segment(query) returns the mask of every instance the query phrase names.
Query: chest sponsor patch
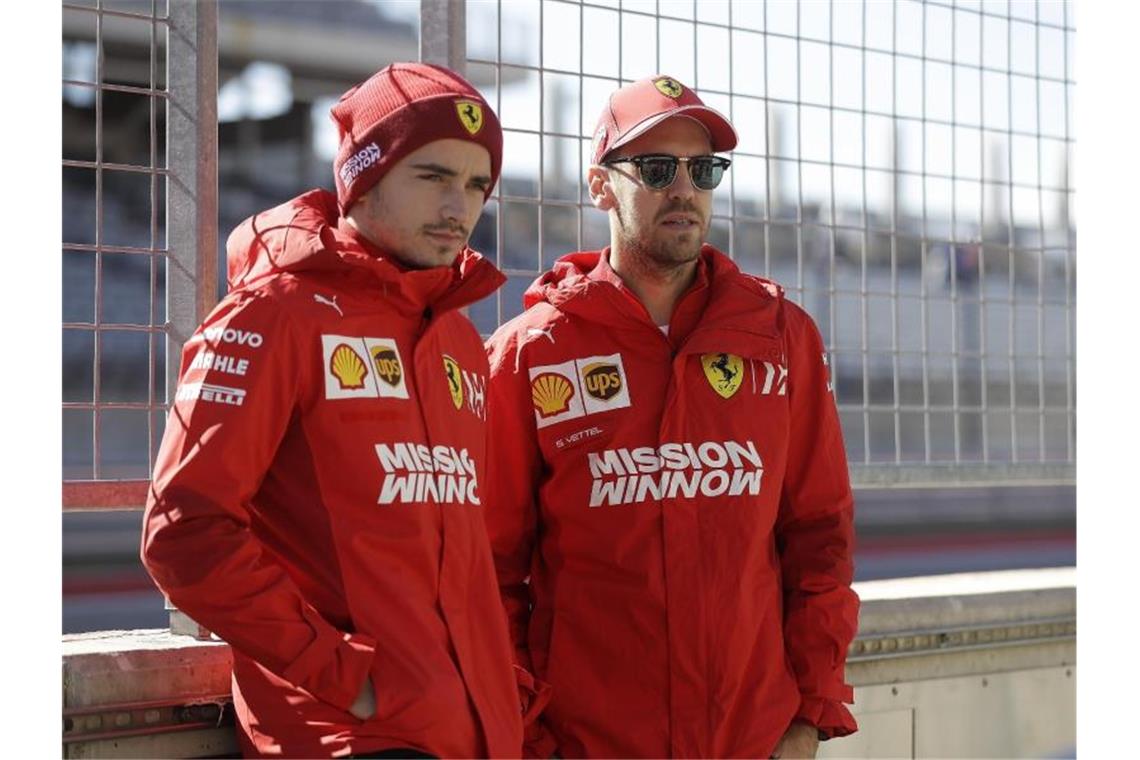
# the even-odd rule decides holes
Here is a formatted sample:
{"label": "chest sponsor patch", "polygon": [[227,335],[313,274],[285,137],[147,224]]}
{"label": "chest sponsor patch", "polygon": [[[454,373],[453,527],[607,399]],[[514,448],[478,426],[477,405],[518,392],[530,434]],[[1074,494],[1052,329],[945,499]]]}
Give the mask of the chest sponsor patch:
{"label": "chest sponsor patch", "polygon": [[393,339],[383,338],[333,335],[322,335],[322,359],[325,382],[325,398],[330,400],[360,398],[409,398],[402,363],[397,345]]}
{"label": "chest sponsor patch", "polygon": [[614,506],[668,500],[712,499],[722,497],[756,496],[760,495],[764,466],[754,441],[721,441],[675,442],[652,446],[611,449],[587,454],[592,481],[588,507]]}
{"label": "chest sponsor patch", "polygon": [[454,358],[445,354],[443,357],[443,363],[450,395],[453,404],[456,410],[462,409],[464,398],[464,390],[461,378],[461,368]]}
{"label": "chest sponsor patch", "polygon": [[630,406],[631,402],[628,384],[620,353],[608,355],[590,356],[553,365],[543,365],[530,368],[531,392],[537,427],[541,428],[567,420]]}
{"label": "chest sponsor patch", "polygon": [[702,354],[700,361],[706,377],[713,390],[723,398],[727,399],[731,397],[739,390],[744,378],[744,363],[742,358],[734,354],[722,353]]}
{"label": "chest sponsor patch", "polygon": [[382,505],[422,503],[479,505],[476,462],[468,450],[439,445],[430,448],[424,444],[412,442],[376,444],[375,450],[384,476],[376,503]]}

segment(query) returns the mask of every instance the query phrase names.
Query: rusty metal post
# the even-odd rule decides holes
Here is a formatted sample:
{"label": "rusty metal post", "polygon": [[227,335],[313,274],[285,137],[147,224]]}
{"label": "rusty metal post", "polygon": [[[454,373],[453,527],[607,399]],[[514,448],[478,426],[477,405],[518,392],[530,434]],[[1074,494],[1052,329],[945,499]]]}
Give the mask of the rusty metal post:
{"label": "rusty metal post", "polygon": [[[195,2],[171,2],[169,8],[167,75],[169,94],[167,109],[167,143],[169,175],[167,181],[167,243],[169,254],[167,274],[166,402],[172,404],[177,386],[182,346],[217,302],[217,265],[218,225],[217,108],[218,74],[217,32],[218,12],[217,0],[199,0]],[[172,632],[208,638],[210,633],[168,604]]]}

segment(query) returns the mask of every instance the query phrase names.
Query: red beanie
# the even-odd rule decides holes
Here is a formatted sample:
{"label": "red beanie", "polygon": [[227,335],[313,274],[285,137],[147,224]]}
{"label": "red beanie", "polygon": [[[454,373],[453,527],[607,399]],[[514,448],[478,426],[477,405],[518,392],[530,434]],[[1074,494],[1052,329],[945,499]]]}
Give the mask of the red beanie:
{"label": "red beanie", "polygon": [[403,157],[429,142],[449,138],[470,140],[486,148],[491,158],[491,183],[486,194],[488,198],[500,174],[503,142],[501,127],[495,113],[475,88],[459,75],[441,66],[419,63],[393,63],[344,94],[329,112],[339,131],[340,146],[333,165],[339,206],[342,214],[379,181],[389,169]]}

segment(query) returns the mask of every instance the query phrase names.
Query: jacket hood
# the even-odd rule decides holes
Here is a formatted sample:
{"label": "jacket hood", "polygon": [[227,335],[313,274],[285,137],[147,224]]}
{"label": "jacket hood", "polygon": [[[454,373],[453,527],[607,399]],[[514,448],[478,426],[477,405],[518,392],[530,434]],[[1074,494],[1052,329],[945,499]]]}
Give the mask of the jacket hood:
{"label": "jacket hood", "polygon": [[[542,302],[591,321],[606,322],[618,328],[631,321],[641,325],[648,321],[648,314],[632,292],[624,288],[608,263],[609,248],[598,251],[574,252],[559,258],[550,269],[535,280],[524,294],[524,310]],[[751,331],[749,310],[755,311],[756,296],[775,305],[782,299],[783,289],[772,281],[742,272],[731,258],[706,243],[701,249],[698,275],[692,289],[709,288],[709,294],[704,321],[740,323],[738,328]],[[740,298],[747,293],[752,298]]]}
{"label": "jacket hood", "polygon": [[385,253],[342,226],[336,196],[324,189],[315,189],[247,219],[236,227],[227,240],[227,285],[232,290],[256,287],[272,276],[283,273],[338,273],[376,278],[382,285],[385,296],[414,310],[429,305],[438,310],[458,308],[490,294],[505,281],[505,277],[482,255],[465,246],[452,266],[418,270],[406,270]]}

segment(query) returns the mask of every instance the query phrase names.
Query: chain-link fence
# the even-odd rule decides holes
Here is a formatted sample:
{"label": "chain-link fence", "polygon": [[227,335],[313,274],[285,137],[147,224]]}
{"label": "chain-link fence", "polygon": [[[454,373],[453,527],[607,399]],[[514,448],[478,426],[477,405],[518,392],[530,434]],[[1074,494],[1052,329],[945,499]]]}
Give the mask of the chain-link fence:
{"label": "chain-link fence", "polygon": [[476,239],[510,277],[509,284],[472,314],[484,333],[521,310],[521,291],[562,252],[603,247],[609,239],[605,215],[591,207],[584,184],[594,123],[610,91],[628,81],[660,73],[677,77],[732,119],[741,137],[729,177],[715,197],[710,240],[751,272],[774,278],[815,317],[827,342],[853,476],[857,484],[1071,482],[1074,474],[1075,236],[1070,220],[1073,21],[1070,3],[824,2],[692,2],[688,0],[545,0],[529,3],[469,1],[466,6],[466,73],[482,82],[506,129],[504,175]]}
{"label": "chain-link fence", "polygon": [[63,104],[63,365],[64,507],[73,509],[141,505],[175,383],[180,348],[215,300],[216,196],[216,3],[155,0],[91,0],[63,3],[64,59]]}
{"label": "chain-link fence", "polygon": [[[471,241],[509,275],[508,285],[470,311],[483,334],[520,311],[524,287],[561,254],[608,244],[607,217],[590,205],[583,183],[594,124],[609,92],[623,83],[661,72],[679,78],[733,120],[741,137],[728,178],[716,194],[710,239],[748,271],[774,278],[816,318],[827,343],[855,484],[1072,483],[1075,463],[1075,235],[1070,214],[1073,189],[1073,16],[1070,2],[784,2],[661,0],[421,0],[417,18],[421,57],[462,70],[495,106],[506,132],[503,174]],[[76,0],[63,4],[64,508],[140,506],[175,380],[178,348],[217,297],[217,3],[155,0]],[[293,78],[295,92],[360,62],[337,60]],[[304,131],[303,166],[310,166],[322,136],[310,124]],[[323,3],[321,15],[376,6],[384,3]],[[288,27],[262,13],[261,27],[277,34]]]}

